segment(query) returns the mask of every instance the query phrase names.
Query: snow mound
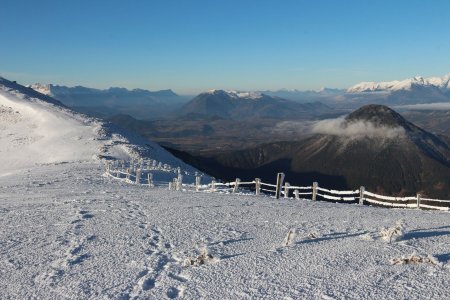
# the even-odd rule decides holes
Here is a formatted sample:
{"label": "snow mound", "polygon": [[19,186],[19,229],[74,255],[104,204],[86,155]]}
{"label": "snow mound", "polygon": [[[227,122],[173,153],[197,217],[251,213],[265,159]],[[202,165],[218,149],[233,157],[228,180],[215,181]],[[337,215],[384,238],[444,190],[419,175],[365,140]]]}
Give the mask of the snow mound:
{"label": "snow mound", "polygon": [[158,145],[131,134],[111,124],[74,112],[55,100],[47,96],[0,77],[0,176],[6,175],[22,169],[30,168],[36,165],[64,163],[79,161],[95,161],[100,162],[101,159],[117,159],[124,160],[139,159],[148,157],[169,165],[191,172],[197,171],[173,156]]}

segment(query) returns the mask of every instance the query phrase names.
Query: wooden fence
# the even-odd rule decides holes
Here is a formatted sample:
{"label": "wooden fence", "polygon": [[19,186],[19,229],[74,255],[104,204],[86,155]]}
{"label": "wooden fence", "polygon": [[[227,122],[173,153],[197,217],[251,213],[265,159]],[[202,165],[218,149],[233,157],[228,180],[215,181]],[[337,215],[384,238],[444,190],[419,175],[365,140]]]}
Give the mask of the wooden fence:
{"label": "wooden fence", "polygon": [[[113,163],[109,162],[106,165],[106,170],[105,174],[110,177],[130,183],[143,184],[152,187],[156,185],[168,186],[170,190],[183,190],[200,192],[241,193],[249,194],[250,193],[258,195],[265,194],[272,195],[278,200],[280,197],[301,200],[308,199],[314,201],[318,200],[332,202],[367,204],[371,205],[395,208],[408,208],[433,209],[446,211],[450,211],[450,200],[445,200],[425,198],[418,194],[416,196],[404,197],[396,197],[379,195],[365,190],[364,186],[354,190],[348,190],[344,191],[322,188],[317,182],[313,182],[311,186],[292,186],[288,182],[284,182],[284,173],[278,173],[277,176],[276,184],[263,183],[259,177],[252,181],[243,182],[238,178],[232,182],[223,183],[213,180],[207,184],[201,184],[201,174],[196,173],[193,175],[195,179],[193,183],[183,183],[183,179],[184,175],[193,176],[187,172],[182,173],[180,168],[173,168],[167,165],[150,160],[150,162],[127,163],[122,161]],[[173,177],[172,181],[155,182],[153,179],[153,172],[160,171],[172,173]]]}

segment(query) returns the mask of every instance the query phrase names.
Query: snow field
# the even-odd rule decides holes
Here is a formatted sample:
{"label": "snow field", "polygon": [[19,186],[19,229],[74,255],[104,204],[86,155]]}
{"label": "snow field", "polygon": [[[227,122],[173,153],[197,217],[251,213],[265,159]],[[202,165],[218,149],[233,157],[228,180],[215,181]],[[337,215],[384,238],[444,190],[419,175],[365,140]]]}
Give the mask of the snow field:
{"label": "snow field", "polygon": [[[0,178],[0,299],[282,299],[381,299],[423,299],[427,298],[442,299],[449,294],[450,221],[448,212],[377,208],[365,206],[289,200],[250,196],[170,191],[166,189],[128,184],[104,177],[100,162],[71,163],[42,165]],[[438,261],[437,265],[426,263],[393,265],[393,261],[413,254],[424,257],[431,255]],[[403,219],[402,236],[390,243],[379,236],[383,227],[393,227]],[[186,266],[185,260],[199,255],[205,249],[214,257],[201,266]],[[289,229],[295,233],[289,246],[284,246]]]}

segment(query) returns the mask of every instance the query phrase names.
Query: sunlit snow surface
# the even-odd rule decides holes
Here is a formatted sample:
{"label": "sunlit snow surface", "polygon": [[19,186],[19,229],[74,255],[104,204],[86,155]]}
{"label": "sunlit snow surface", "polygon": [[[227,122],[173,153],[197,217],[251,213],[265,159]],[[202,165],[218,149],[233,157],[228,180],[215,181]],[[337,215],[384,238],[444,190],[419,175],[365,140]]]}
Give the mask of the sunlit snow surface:
{"label": "sunlit snow surface", "polygon": [[[450,259],[450,218],[447,212],[391,209],[300,200],[276,200],[266,197],[170,191],[166,188],[151,188],[123,183],[104,177],[100,165],[92,162],[77,162],[36,167],[0,178],[0,299],[165,299],[169,298],[192,299],[344,299],[445,299],[450,293],[448,263]],[[401,219],[405,222],[405,234],[401,240],[388,243],[379,238],[380,227],[391,227]],[[413,254],[422,256],[433,255],[440,264],[392,265],[390,260]],[[214,258],[201,266],[185,266],[184,259],[196,257],[205,247]],[[296,232],[291,245],[284,248],[283,241],[290,228]]]}

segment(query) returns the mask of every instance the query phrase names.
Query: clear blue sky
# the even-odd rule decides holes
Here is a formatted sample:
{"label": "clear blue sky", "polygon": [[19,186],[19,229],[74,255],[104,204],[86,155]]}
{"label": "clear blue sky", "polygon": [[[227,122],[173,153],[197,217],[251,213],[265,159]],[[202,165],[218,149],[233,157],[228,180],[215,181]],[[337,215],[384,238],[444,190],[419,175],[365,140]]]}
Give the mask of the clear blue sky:
{"label": "clear blue sky", "polygon": [[171,88],[180,93],[193,93],[212,88],[249,90],[286,88],[313,89],[323,87],[347,87],[361,81],[377,81],[409,78],[416,75],[441,76],[450,73],[450,0],[392,0],[388,1],[350,0],[308,1],[220,0],[170,0],[152,1],[136,0],[122,1],[78,0],[74,1],[56,0],[2,0],[0,7],[0,75],[24,83],[38,82],[97,87],[121,86],[131,88],[139,87],[153,90]]}

